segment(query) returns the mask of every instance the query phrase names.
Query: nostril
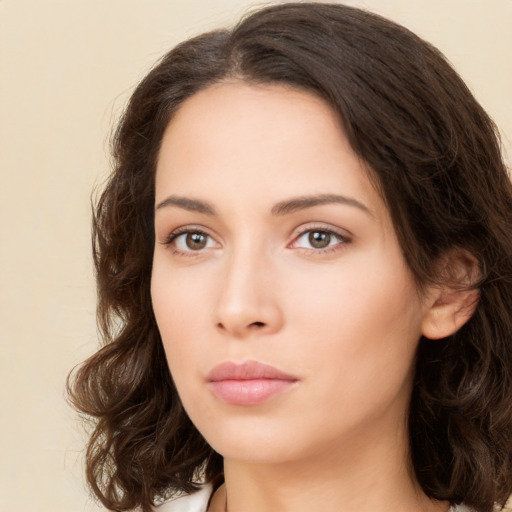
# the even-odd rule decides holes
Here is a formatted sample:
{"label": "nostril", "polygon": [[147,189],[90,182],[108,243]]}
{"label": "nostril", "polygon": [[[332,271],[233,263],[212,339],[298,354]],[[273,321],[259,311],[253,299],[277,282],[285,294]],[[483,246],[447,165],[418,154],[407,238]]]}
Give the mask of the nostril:
{"label": "nostril", "polygon": [[262,322],[258,321],[250,324],[249,327],[253,327],[257,328],[264,327],[265,324]]}

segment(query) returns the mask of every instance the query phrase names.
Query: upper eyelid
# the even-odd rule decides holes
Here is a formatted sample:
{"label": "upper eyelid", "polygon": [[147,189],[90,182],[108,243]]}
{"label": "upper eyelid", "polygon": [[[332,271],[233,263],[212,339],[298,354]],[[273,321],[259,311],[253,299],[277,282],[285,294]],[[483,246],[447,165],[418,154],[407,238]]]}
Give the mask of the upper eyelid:
{"label": "upper eyelid", "polygon": [[168,243],[168,241],[174,239],[180,235],[190,233],[201,233],[208,236],[216,241],[216,237],[211,233],[209,229],[199,225],[185,225],[173,229],[164,237],[165,241],[164,243]]}
{"label": "upper eyelid", "polygon": [[312,222],[303,224],[293,230],[292,235],[294,240],[300,236],[308,232],[316,230],[318,231],[322,231],[334,234],[343,238],[351,238],[354,236],[347,230],[342,228],[336,227],[326,223],[320,222]]}
{"label": "upper eyelid", "polygon": [[313,232],[328,233],[329,235],[333,235],[341,239],[345,239],[348,238],[348,237],[336,231],[328,229],[312,228],[310,228],[298,233],[298,235],[294,237],[294,241],[295,241],[300,238],[309,233]]}
{"label": "upper eyelid", "polygon": [[[293,239],[287,246],[290,247],[297,243],[297,242],[307,234],[311,232],[320,232],[327,233],[331,236],[333,236],[339,240],[339,243],[346,243],[351,241],[351,238],[336,231],[328,229],[310,228],[303,231],[296,235]],[[319,251],[322,249],[315,249],[315,251]]]}

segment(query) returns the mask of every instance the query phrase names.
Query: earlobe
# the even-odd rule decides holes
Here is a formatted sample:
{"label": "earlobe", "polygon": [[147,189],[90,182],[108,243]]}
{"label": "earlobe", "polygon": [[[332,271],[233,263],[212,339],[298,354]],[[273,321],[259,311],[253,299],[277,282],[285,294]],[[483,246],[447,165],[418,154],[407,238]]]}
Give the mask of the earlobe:
{"label": "earlobe", "polygon": [[479,301],[479,290],[474,287],[475,283],[480,279],[479,263],[473,255],[462,249],[455,249],[441,259],[440,275],[443,282],[439,285],[432,287],[427,294],[427,305],[428,309],[425,313],[422,323],[422,335],[430,339],[440,339],[452,335],[457,331],[473,316]]}

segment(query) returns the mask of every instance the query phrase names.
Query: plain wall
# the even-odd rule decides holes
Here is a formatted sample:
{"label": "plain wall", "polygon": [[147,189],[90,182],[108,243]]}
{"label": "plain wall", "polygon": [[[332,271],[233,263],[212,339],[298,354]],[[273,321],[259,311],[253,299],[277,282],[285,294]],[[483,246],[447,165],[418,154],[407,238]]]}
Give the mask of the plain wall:
{"label": "plain wall", "polygon": [[[62,512],[100,510],[88,495],[82,474],[84,435],[80,423],[64,401],[64,383],[68,371],[96,348],[95,294],[90,253],[90,196],[93,186],[101,181],[108,169],[108,133],[132,89],[158,57],[180,40],[217,26],[230,24],[250,7],[263,4],[239,0],[0,0],[0,344],[0,511]],[[441,48],[500,127],[508,153],[512,155],[512,110],[510,96],[512,89],[512,0],[372,0],[346,2],[368,8],[402,23]]]}

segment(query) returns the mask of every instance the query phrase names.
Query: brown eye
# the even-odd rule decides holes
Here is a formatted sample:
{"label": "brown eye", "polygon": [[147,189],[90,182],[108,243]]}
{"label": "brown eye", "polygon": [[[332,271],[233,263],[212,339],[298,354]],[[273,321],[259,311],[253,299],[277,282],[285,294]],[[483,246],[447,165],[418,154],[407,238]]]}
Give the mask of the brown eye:
{"label": "brown eye", "polygon": [[313,251],[310,255],[316,253],[320,255],[328,251],[335,251],[350,243],[350,239],[339,233],[326,229],[313,228],[302,232],[291,245],[291,248],[302,249]]}
{"label": "brown eye", "polygon": [[331,234],[327,232],[319,231],[311,231],[308,236],[308,240],[311,247],[319,249],[325,248],[329,246],[331,242]]}
{"label": "brown eye", "polygon": [[191,250],[200,250],[205,248],[207,244],[208,238],[206,234],[196,232],[196,233],[192,232],[187,234],[185,241],[187,248]]}
{"label": "brown eye", "polygon": [[217,245],[210,235],[200,231],[191,231],[173,233],[165,243],[166,245],[170,245],[174,247],[178,253],[188,253],[197,252],[217,247]]}

